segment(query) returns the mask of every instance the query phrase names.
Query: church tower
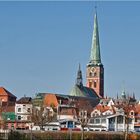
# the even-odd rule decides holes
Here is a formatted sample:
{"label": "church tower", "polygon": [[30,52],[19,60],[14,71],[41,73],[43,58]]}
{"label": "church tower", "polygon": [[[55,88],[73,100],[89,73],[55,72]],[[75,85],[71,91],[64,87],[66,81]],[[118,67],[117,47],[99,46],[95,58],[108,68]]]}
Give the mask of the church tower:
{"label": "church tower", "polygon": [[90,60],[88,64],[87,64],[86,81],[86,86],[91,88],[94,89],[94,90],[99,96],[103,98],[104,96],[104,68],[102,63],[101,62],[100,48],[99,35],[98,26],[97,13],[95,13],[94,20],[94,25],[92,41],[91,52],[90,56]]}
{"label": "church tower", "polygon": [[77,74],[76,85],[79,86],[83,86],[82,79],[82,72],[80,67],[80,63],[79,65],[79,68]]}

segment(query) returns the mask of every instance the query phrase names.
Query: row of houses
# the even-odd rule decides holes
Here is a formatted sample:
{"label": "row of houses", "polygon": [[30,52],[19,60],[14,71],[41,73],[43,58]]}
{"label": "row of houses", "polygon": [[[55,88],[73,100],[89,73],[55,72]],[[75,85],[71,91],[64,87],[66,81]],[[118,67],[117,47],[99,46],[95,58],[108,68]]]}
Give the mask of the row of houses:
{"label": "row of houses", "polygon": [[127,129],[130,131],[140,131],[140,104],[136,101],[135,97],[126,97],[123,92],[120,98],[113,99],[111,98],[105,98],[101,99],[99,98],[83,97],[67,95],[47,93],[39,93],[33,98],[24,96],[17,101],[15,96],[3,87],[0,87],[0,125],[1,129],[22,129],[20,130],[27,129],[38,130],[42,129],[47,130],[66,130],[70,128],[74,130],[80,130],[83,128],[88,131],[124,131]]}

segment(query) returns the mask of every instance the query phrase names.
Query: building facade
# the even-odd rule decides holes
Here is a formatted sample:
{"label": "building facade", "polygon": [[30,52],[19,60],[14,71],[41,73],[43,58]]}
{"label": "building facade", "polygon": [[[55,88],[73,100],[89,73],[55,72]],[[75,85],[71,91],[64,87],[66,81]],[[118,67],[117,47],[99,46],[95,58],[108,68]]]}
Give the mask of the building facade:
{"label": "building facade", "polygon": [[23,97],[17,101],[15,107],[15,113],[17,117],[17,120],[20,121],[28,121],[26,120],[30,121],[31,120],[32,106],[31,98],[29,97]]}

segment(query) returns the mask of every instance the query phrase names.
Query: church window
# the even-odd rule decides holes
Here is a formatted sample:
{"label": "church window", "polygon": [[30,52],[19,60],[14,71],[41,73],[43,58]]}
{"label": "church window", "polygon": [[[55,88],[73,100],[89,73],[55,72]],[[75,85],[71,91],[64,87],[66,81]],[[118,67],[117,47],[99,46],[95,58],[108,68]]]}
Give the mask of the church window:
{"label": "church window", "polygon": [[92,75],[91,71],[89,74],[90,78]]}
{"label": "church window", "polygon": [[96,71],[94,74],[95,78],[97,75]]}
{"label": "church window", "polygon": [[89,82],[89,86],[91,89],[92,85],[92,82]]}
{"label": "church window", "polygon": [[97,84],[95,80],[94,82],[94,86],[96,89]]}

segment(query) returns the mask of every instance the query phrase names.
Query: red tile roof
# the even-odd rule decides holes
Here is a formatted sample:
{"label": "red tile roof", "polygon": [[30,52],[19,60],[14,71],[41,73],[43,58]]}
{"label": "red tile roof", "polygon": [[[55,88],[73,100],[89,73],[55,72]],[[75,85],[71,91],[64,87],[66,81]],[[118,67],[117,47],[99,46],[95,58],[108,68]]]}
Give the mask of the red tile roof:
{"label": "red tile roof", "polygon": [[3,87],[0,87],[0,95],[6,95],[17,98],[17,97],[7,90]]}

